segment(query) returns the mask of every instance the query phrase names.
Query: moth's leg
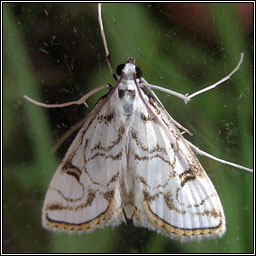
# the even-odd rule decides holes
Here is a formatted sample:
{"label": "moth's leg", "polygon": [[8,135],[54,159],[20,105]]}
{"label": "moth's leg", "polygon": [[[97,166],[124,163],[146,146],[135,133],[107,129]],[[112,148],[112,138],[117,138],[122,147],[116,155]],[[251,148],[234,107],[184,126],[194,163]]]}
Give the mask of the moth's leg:
{"label": "moth's leg", "polygon": [[249,168],[236,164],[232,162],[227,161],[216,157],[206,152],[201,150],[197,147],[187,140],[186,141],[192,149],[194,149],[196,153],[200,154],[201,155],[205,156],[214,160],[222,163],[228,165],[233,166],[233,167],[245,170],[249,172],[253,172],[253,170]]}
{"label": "moth's leg", "polygon": [[87,118],[87,116],[85,117],[73,126],[66,131],[57,141],[53,147],[51,148],[51,152],[56,152],[58,149],[73,133],[81,128],[85,122]]}
{"label": "moth's leg", "polygon": [[178,128],[183,130],[183,131],[191,136],[193,136],[193,133],[191,132],[179,123],[174,119],[172,117],[172,120],[174,123]]}
{"label": "moth's leg", "polygon": [[164,88],[156,85],[149,84],[145,79],[141,78],[142,83],[139,84],[142,86],[162,91],[182,99],[187,103],[194,97],[205,92],[214,88],[221,84],[225,81],[229,79],[239,68],[243,60],[244,55],[242,52],[238,63],[232,71],[227,75],[226,76],[215,83],[209,86],[194,93],[189,95],[189,94],[184,95],[182,94],[169,89]]}
{"label": "moth's leg", "polygon": [[[163,105],[153,90],[149,87],[147,88],[153,96],[157,99],[159,103],[163,106]],[[148,84],[148,83],[143,77],[142,79]]]}
{"label": "moth's leg", "polygon": [[[172,120],[178,128],[183,130],[185,132],[191,136],[193,136],[193,133],[189,131],[189,130],[184,127],[170,116],[172,119]],[[159,103],[160,104],[163,106],[163,105],[153,90],[149,87],[150,88],[147,88],[150,92],[157,100]],[[144,82],[145,80],[147,84],[147,81],[143,78]]]}
{"label": "moth's leg", "polygon": [[113,77],[117,82],[117,77],[114,71],[113,70],[111,59],[109,52],[107,43],[105,34],[102,20],[101,9],[101,3],[98,3],[98,19],[100,28],[101,36],[102,38],[105,51],[105,55],[108,66]]}
{"label": "moth's leg", "polygon": [[186,94],[186,96],[190,99],[196,96],[209,90],[213,89],[224,82],[225,81],[229,79],[230,79],[230,78],[239,68],[243,60],[244,55],[245,54],[241,53],[239,61],[233,70],[227,75],[226,76],[215,83],[209,86],[194,93],[189,95],[190,94]]}
{"label": "moth's leg", "polygon": [[25,99],[31,102],[36,105],[47,108],[60,108],[72,105],[76,105],[85,104],[86,107],[88,107],[88,106],[85,101],[91,96],[101,90],[105,88],[111,89],[113,87],[109,84],[106,84],[94,89],[80,98],[79,100],[65,103],[59,104],[47,104],[36,101],[25,95],[24,96]]}
{"label": "moth's leg", "polygon": [[172,90],[155,85],[147,83],[147,81],[143,78],[141,78],[142,83],[140,83],[140,86],[144,86],[148,88],[150,88],[164,92],[177,97],[185,101],[186,104],[190,99],[190,98],[185,95],[182,94]]}

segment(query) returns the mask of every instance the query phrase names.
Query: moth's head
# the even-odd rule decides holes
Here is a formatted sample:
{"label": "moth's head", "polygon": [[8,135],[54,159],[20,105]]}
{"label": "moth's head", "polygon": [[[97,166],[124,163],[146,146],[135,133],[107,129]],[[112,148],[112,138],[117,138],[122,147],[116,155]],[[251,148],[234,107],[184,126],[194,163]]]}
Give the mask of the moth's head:
{"label": "moth's head", "polygon": [[137,79],[138,79],[142,77],[142,70],[138,67],[135,64],[135,59],[130,57],[125,64],[121,64],[117,67],[116,72],[118,76],[122,76],[121,75],[123,72],[123,77],[127,79],[133,79],[133,77],[134,73]]}

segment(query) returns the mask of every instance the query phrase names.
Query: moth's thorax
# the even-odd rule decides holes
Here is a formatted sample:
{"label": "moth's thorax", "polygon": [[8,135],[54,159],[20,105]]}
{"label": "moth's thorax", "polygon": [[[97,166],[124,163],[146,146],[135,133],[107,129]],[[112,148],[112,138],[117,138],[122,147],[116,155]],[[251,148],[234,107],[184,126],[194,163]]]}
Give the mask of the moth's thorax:
{"label": "moth's thorax", "polygon": [[136,86],[134,80],[127,79],[123,78],[119,84],[117,90],[117,97],[119,102],[120,110],[120,115],[126,116],[130,116],[133,114],[134,110],[134,103],[136,99],[137,91]]}

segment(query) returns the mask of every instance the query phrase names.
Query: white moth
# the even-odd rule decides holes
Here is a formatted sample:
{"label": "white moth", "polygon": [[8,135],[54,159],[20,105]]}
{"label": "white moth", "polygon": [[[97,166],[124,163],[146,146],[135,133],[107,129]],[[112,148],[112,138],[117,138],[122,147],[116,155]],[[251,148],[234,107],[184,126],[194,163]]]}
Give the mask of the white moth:
{"label": "white moth", "polygon": [[[115,87],[104,97],[98,102],[86,120],[69,149],[51,181],[45,199],[43,208],[42,221],[44,227],[50,230],[75,233],[88,232],[109,225],[115,226],[125,221],[125,217],[133,220],[134,225],[144,227],[183,241],[220,237],[224,234],[226,229],[224,212],[216,190],[195,155],[194,151],[230,165],[250,171],[250,169],[216,158],[200,150],[186,140],[178,128],[188,131],[176,122],[172,118],[152,91],[153,95],[146,92],[142,87],[160,89],[181,98],[187,102],[193,97],[216,86],[229,78],[241,65],[243,54],[239,62],[231,73],[213,85],[191,95],[184,95],[148,84],[142,77],[141,70],[135,66],[135,60],[131,58],[124,64],[119,65],[117,69],[117,82]],[[61,107],[73,104],[81,104],[92,94],[106,86],[103,86],[84,96],[79,101],[57,105],[48,105],[36,102],[26,96],[25,97],[36,104],[47,107]],[[108,64],[113,75],[114,73],[111,65],[101,17],[101,7],[99,3],[99,21]]]}

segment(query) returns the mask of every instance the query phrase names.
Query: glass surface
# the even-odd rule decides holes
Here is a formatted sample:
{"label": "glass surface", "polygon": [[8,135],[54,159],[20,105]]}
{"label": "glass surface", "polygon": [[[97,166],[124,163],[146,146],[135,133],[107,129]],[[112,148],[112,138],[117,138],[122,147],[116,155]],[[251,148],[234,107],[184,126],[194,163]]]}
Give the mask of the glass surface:
{"label": "glass surface", "polygon": [[[11,253],[87,253],[91,252],[108,253],[251,253],[253,249],[253,174],[200,157],[198,157],[212,181],[220,197],[226,215],[227,233],[220,239],[197,242],[180,243],[146,229],[134,227],[130,221],[113,229],[110,227],[80,236],[54,233],[44,230],[41,225],[41,209],[46,191],[52,177],[74,137],[74,133],[54,153],[51,150],[64,133],[86,116],[100,97],[107,91],[101,92],[88,99],[89,109],[82,106],[74,106],[61,109],[44,109],[25,101],[23,95],[25,94],[36,100],[47,103],[61,103],[79,99],[82,95],[107,82],[115,85],[107,66],[97,19],[97,4],[79,3],[3,3],[3,185],[3,251]],[[252,19],[253,4],[192,4],[188,3],[178,4],[123,4],[104,4],[102,8],[105,31],[114,68],[129,57],[135,57],[137,65],[143,70],[143,77],[149,82],[183,93],[191,93],[215,82],[230,72],[238,62],[241,52],[245,52],[245,57],[240,69],[230,80],[214,90],[198,96],[186,105],[181,100],[161,92],[156,92],[163,104],[174,119],[190,130],[195,136],[187,138],[202,149],[216,156],[252,168],[253,156],[253,42]]]}

